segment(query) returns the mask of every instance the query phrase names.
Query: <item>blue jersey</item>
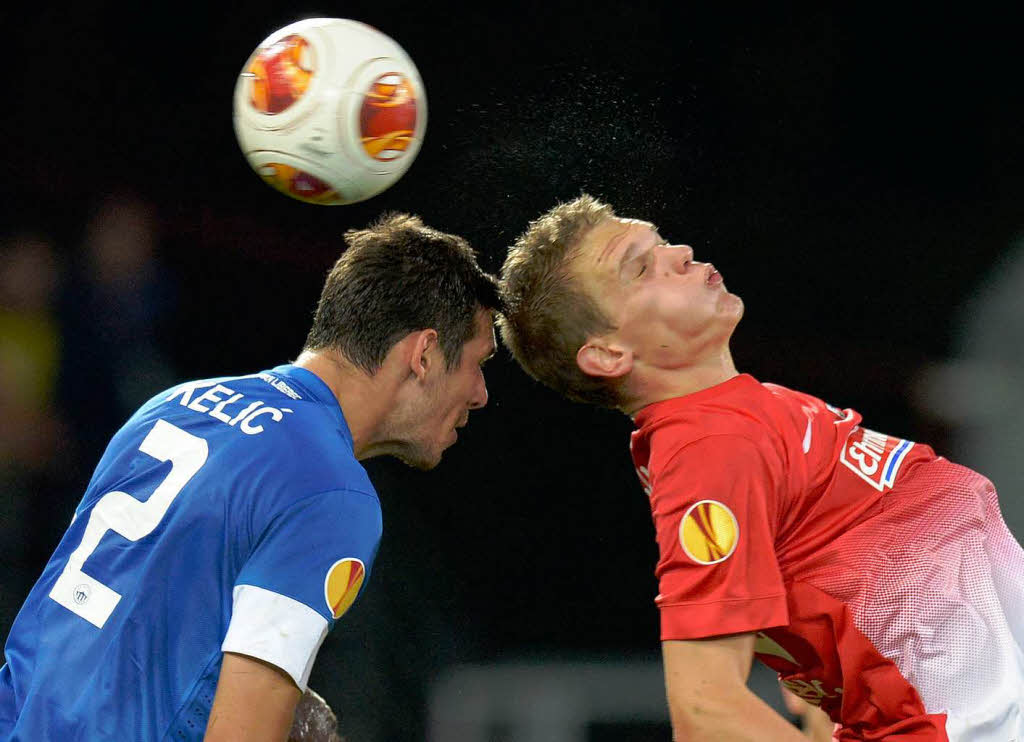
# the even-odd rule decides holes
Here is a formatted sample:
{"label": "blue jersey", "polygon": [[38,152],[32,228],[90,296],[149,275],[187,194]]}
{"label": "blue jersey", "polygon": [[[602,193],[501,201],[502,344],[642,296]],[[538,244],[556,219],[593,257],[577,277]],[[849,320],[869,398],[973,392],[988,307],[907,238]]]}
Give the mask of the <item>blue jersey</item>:
{"label": "blue jersey", "polygon": [[204,734],[224,650],[259,658],[286,671],[303,690],[317,652],[329,629],[361,592],[378,547],[382,529],[380,503],[363,467],[355,460],[351,435],[335,396],[316,375],[288,364],[256,375],[183,383],[145,404],[112,439],[96,470],[72,522],[13,624],[0,673],[0,740],[199,740]]}

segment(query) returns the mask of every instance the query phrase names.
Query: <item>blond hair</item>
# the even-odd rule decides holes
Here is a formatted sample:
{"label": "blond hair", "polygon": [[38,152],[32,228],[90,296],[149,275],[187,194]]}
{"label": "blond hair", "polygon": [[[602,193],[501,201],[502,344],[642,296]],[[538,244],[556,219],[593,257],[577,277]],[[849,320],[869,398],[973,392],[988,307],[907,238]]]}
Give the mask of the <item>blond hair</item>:
{"label": "blond hair", "polygon": [[619,381],[586,375],[576,363],[577,352],[590,338],[615,328],[593,298],[586,293],[571,268],[582,241],[591,228],[616,215],[610,206],[586,193],[569,202],[561,203],[531,223],[510,248],[500,274],[505,309],[498,323],[502,338],[524,370],[535,379],[573,400],[615,409],[623,402]]}

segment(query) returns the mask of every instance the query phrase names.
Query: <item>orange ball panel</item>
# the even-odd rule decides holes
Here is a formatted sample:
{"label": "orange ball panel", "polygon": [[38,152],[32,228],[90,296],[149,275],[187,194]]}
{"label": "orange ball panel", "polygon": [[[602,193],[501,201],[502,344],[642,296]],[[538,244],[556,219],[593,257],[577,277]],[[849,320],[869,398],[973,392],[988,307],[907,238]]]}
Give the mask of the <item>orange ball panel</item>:
{"label": "orange ball panel", "polygon": [[326,205],[343,203],[341,197],[331,186],[322,180],[302,170],[291,166],[278,163],[268,163],[260,167],[259,174],[267,184],[286,195],[301,201],[309,203]]}
{"label": "orange ball panel", "polygon": [[300,36],[292,35],[258,52],[247,71],[254,76],[250,101],[255,109],[267,114],[276,114],[286,110],[297,102],[308,89],[315,71],[306,60],[310,54],[309,43]]}
{"label": "orange ball panel", "polygon": [[364,149],[370,156],[380,160],[392,160],[402,155],[410,145],[417,121],[417,103],[414,90],[408,79],[398,73],[387,73],[377,78],[365,94],[360,114],[360,127]]}

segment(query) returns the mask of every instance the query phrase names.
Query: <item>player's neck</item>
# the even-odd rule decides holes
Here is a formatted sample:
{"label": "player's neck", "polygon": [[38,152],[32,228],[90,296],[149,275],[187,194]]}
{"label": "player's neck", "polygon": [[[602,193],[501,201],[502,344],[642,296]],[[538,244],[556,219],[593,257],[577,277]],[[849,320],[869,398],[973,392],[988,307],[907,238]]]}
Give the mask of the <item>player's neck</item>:
{"label": "player's neck", "polygon": [[693,363],[671,368],[648,368],[635,370],[630,399],[622,410],[631,416],[647,405],[668,399],[682,397],[717,385],[739,375],[728,347],[713,355],[699,360]]}
{"label": "player's neck", "polygon": [[339,352],[328,350],[304,351],[293,364],[307,370],[319,377],[329,388],[337,400],[353,439],[354,453],[357,459],[366,458],[366,452],[371,443],[370,439],[393,404],[392,395],[380,388],[385,381],[380,374],[370,374],[348,362]]}

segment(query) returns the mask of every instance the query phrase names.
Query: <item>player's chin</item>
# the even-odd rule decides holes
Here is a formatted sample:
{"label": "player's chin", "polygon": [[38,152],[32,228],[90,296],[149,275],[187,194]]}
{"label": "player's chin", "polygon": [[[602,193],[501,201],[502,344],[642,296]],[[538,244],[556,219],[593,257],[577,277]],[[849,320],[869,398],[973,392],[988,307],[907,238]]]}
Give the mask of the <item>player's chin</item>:
{"label": "player's chin", "polygon": [[413,464],[414,467],[422,471],[427,471],[431,470],[439,465],[442,459],[442,455],[439,452],[437,455],[429,458],[424,457]]}
{"label": "player's chin", "polygon": [[717,303],[717,307],[720,312],[734,318],[737,322],[742,317],[745,309],[744,302],[738,295],[724,291],[718,296]]}
{"label": "player's chin", "polygon": [[419,445],[410,447],[397,457],[408,466],[423,471],[427,471],[436,467],[441,461],[444,450],[447,446],[436,445],[432,446]]}
{"label": "player's chin", "polygon": [[439,465],[446,450],[456,443],[458,435],[454,428],[449,428],[447,433],[439,434],[435,438],[415,441],[407,441],[404,450],[395,454],[401,461],[410,467],[425,471],[432,469]]}

